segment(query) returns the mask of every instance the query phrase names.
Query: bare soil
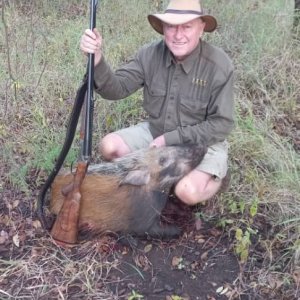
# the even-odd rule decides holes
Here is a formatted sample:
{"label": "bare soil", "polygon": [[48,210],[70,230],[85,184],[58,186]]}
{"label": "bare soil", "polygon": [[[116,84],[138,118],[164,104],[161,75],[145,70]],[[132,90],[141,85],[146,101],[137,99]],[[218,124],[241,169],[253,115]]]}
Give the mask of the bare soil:
{"label": "bare soil", "polygon": [[[132,289],[136,290],[147,299],[167,299],[173,295],[180,296],[185,299],[228,299],[225,295],[223,296],[217,293],[218,288],[223,291],[227,288],[227,297],[232,291],[232,286],[239,273],[239,265],[237,259],[233,253],[230,243],[226,238],[222,237],[222,232],[211,225],[203,223],[200,219],[196,220],[190,208],[181,206],[181,213],[169,214],[173,210],[167,207],[163,218],[169,222],[179,224],[183,229],[183,234],[178,240],[174,240],[170,242],[137,240],[132,241],[127,238],[125,242],[130,245],[124,253],[122,257],[123,262],[117,271],[112,272],[114,279],[122,278],[121,284],[111,284],[113,291],[119,291],[120,299],[127,299],[128,292]],[[135,268],[139,268],[139,273]]]}

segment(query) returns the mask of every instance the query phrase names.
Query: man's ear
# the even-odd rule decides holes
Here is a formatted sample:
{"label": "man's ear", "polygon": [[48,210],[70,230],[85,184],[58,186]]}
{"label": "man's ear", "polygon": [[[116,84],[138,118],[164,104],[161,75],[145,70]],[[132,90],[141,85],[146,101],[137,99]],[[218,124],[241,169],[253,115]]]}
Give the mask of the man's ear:
{"label": "man's ear", "polygon": [[206,26],[206,22],[202,19],[200,18],[202,22],[201,23],[201,31],[200,38],[203,36],[205,27]]}

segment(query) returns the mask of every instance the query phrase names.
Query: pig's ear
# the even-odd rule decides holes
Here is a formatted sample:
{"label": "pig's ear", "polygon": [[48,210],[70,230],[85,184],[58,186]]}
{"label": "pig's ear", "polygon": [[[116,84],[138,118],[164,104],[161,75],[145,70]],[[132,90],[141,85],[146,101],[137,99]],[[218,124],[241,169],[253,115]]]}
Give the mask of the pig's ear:
{"label": "pig's ear", "polygon": [[150,175],[149,170],[145,169],[146,170],[135,170],[128,172],[128,173],[124,179],[120,182],[120,185],[128,184],[133,185],[139,186],[148,184],[150,180]]}

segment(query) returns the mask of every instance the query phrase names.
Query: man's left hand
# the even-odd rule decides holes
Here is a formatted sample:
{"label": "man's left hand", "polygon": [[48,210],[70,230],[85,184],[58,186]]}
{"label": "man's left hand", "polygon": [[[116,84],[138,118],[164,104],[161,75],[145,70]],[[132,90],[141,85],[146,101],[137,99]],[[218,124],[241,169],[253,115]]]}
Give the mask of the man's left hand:
{"label": "man's left hand", "polygon": [[152,141],[149,146],[152,147],[162,147],[166,146],[165,138],[164,135],[160,135],[162,136],[159,136]]}

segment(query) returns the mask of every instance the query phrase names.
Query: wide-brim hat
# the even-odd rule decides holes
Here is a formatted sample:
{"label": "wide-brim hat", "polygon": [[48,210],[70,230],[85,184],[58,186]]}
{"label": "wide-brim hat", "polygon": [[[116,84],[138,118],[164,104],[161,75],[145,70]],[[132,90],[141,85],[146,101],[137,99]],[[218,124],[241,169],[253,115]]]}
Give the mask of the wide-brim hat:
{"label": "wide-brim hat", "polygon": [[199,0],[170,0],[169,4],[166,9],[164,13],[160,13],[148,15],[148,20],[151,25],[158,33],[163,34],[163,23],[174,25],[178,25],[186,23],[200,17],[206,24],[204,30],[206,32],[211,32],[215,30],[217,26],[217,21],[215,17],[209,14],[205,14],[201,7]]}

